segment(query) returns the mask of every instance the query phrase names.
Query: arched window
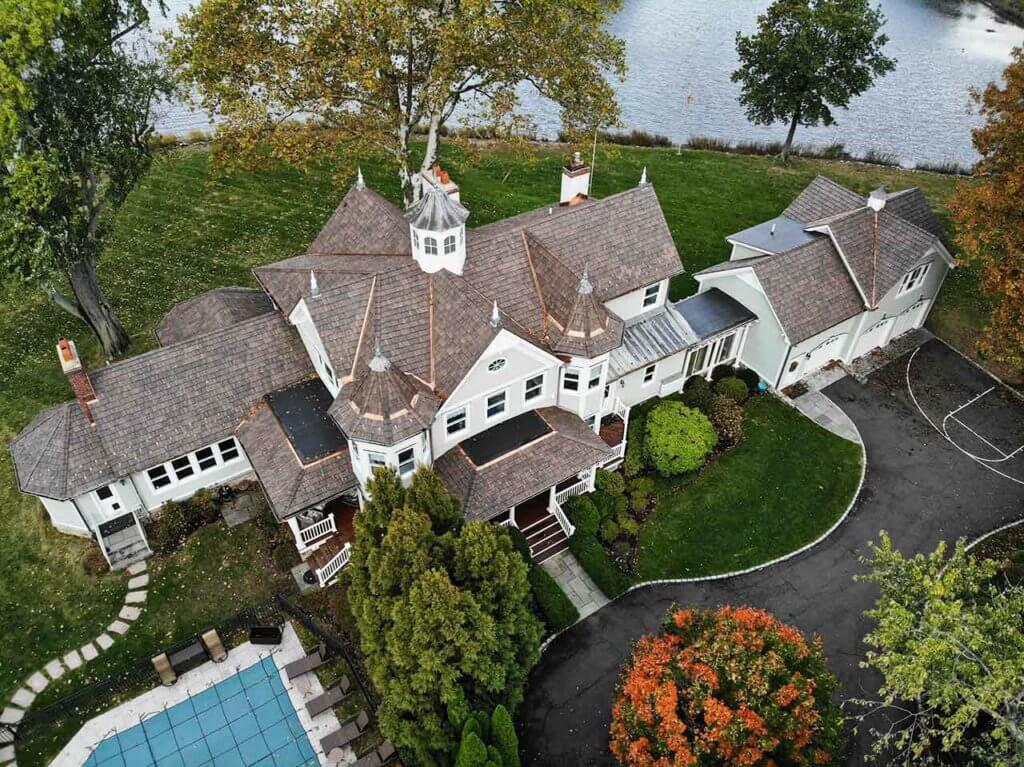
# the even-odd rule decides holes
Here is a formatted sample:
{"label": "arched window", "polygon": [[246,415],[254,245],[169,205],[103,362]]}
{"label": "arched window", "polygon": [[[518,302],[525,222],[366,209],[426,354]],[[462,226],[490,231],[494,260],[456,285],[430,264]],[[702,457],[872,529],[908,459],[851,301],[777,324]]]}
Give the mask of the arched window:
{"label": "arched window", "polygon": [[456,248],[456,239],[454,235],[449,235],[444,238],[443,245],[444,254],[449,255],[455,252]]}
{"label": "arched window", "polygon": [[426,255],[436,256],[438,253],[437,239],[433,237],[424,237],[424,251]]}

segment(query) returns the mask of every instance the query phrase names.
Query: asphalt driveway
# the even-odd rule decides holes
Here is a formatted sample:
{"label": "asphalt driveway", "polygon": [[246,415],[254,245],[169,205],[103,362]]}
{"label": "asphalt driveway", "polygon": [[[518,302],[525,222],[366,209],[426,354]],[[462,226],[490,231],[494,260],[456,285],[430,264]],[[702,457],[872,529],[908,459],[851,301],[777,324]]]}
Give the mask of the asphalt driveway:
{"label": "asphalt driveway", "polygon": [[[1024,514],[1024,473],[1016,474],[1016,461],[1024,459],[1024,451],[1015,454],[1017,434],[1024,434],[1024,403],[942,343],[935,339],[873,374],[865,385],[847,377],[825,391],[858,425],[868,454],[865,483],[849,518],[831,537],[804,555],[756,573],[714,582],[652,585],[630,592],[559,636],[545,652],[531,679],[521,711],[520,732],[528,765],[613,765],[607,747],[610,707],[620,665],[638,636],[656,629],[663,612],[673,603],[712,607],[722,604],[747,604],[766,609],[806,631],[822,635],[831,666],[840,679],[842,697],[871,697],[879,681],[857,666],[865,651],[861,639],[870,627],[862,612],[874,602],[874,588],[852,580],[863,568],[858,558],[884,528],[905,553],[929,551],[941,540],[971,539]],[[853,741],[846,764],[861,764],[867,736],[863,733]],[[958,416],[974,433],[968,443],[961,428],[941,434],[943,420],[948,427]],[[969,449],[990,441],[989,453]]]}

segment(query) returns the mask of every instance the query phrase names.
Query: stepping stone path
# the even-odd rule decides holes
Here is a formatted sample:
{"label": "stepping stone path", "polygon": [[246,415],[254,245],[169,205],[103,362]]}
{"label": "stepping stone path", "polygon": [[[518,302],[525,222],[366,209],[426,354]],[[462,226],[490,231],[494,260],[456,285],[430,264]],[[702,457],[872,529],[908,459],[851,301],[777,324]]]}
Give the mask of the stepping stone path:
{"label": "stepping stone path", "polygon": [[[94,639],[77,649],[73,649],[61,658],[52,660],[41,670],[34,672],[12,696],[8,704],[0,713],[0,723],[15,728],[24,717],[36,698],[50,683],[96,659],[101,653],[110,649],[116,641],[110,634],[124,635],[141,615],[146,598],[149,581],[146,561],[140,561],[128,567],[126,571],[130,577],[127,585],[129,590],[116,620]],[[16,767],[14,746],[0,747],[0,764],[4,767]]]}

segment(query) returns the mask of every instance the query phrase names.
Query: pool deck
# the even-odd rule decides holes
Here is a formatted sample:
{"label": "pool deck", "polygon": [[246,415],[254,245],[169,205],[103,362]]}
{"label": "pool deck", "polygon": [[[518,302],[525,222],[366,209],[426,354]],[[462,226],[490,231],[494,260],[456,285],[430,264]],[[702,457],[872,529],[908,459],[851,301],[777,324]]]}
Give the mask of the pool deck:
{"label": "pool deck", "polygon": [[[329,763],[320,745],[320,740],[340,725],[331,709],[313,718],[307,714],[305,703],[324,691],[315,673],[306,674],[295,680],[289,681],[282,670],[285,665],[303,656],[304,650],[292,626],[286,623],[280,646],[254,645],[248,642],[231,650],[227,660],[221,663],[208,662],[197,668],[180,676],[176,684],[170,687],[161,686],[146,692],[86,722],[51,764],[78,767],[86,762],[97,744],[116,733],[122,732],[236,674],[240,671],[268,657],[273,657],[283,685],[314,750],[322,766]],[[341,763],[355,761],[350,748]]]}

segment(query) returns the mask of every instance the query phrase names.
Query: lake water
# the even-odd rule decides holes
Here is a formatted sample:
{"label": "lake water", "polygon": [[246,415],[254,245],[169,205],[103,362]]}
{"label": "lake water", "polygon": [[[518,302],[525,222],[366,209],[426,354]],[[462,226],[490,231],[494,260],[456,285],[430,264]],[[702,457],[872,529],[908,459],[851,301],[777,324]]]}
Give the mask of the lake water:
{"label": "lake water", "polygon": [[[953,0],[878,0],[887,19],[886,32],[891,39],[886,52],[898,60],[897,68],[851,104],[849,111],[836,111],[836,126],[798,129],[796,141],[822,145],[839,142],[856,155],[871,149],[896,154],[904,165],[952,160],[967,165],[976,159],[969,132],[980,120],[968,112],[968,90],[999,78],[1014,46],[1024,45],[1024,29],[1001,21],[983,4]],[[625,126],[664,134],[678,142],[698,134],[734,140],[782,140],[786,126],[751,126],[736,99],[739,89],[729,78],[736,65],[734,38],[737,31],[750,32],[770,0],[624,0],[622,11],[611,21],[609,30],[626,41],[629,71],[626,81],[616,85]],[[182,134],[193,128],[209,127],[209,120],[178,103],[159,110],[158,131]],[[559,128],[557,107],[529,95],[525,102],[542,134],[552,136]],[[166,28],[193,0],[170,0],[170,18],[157,21],[155,27]]]}

